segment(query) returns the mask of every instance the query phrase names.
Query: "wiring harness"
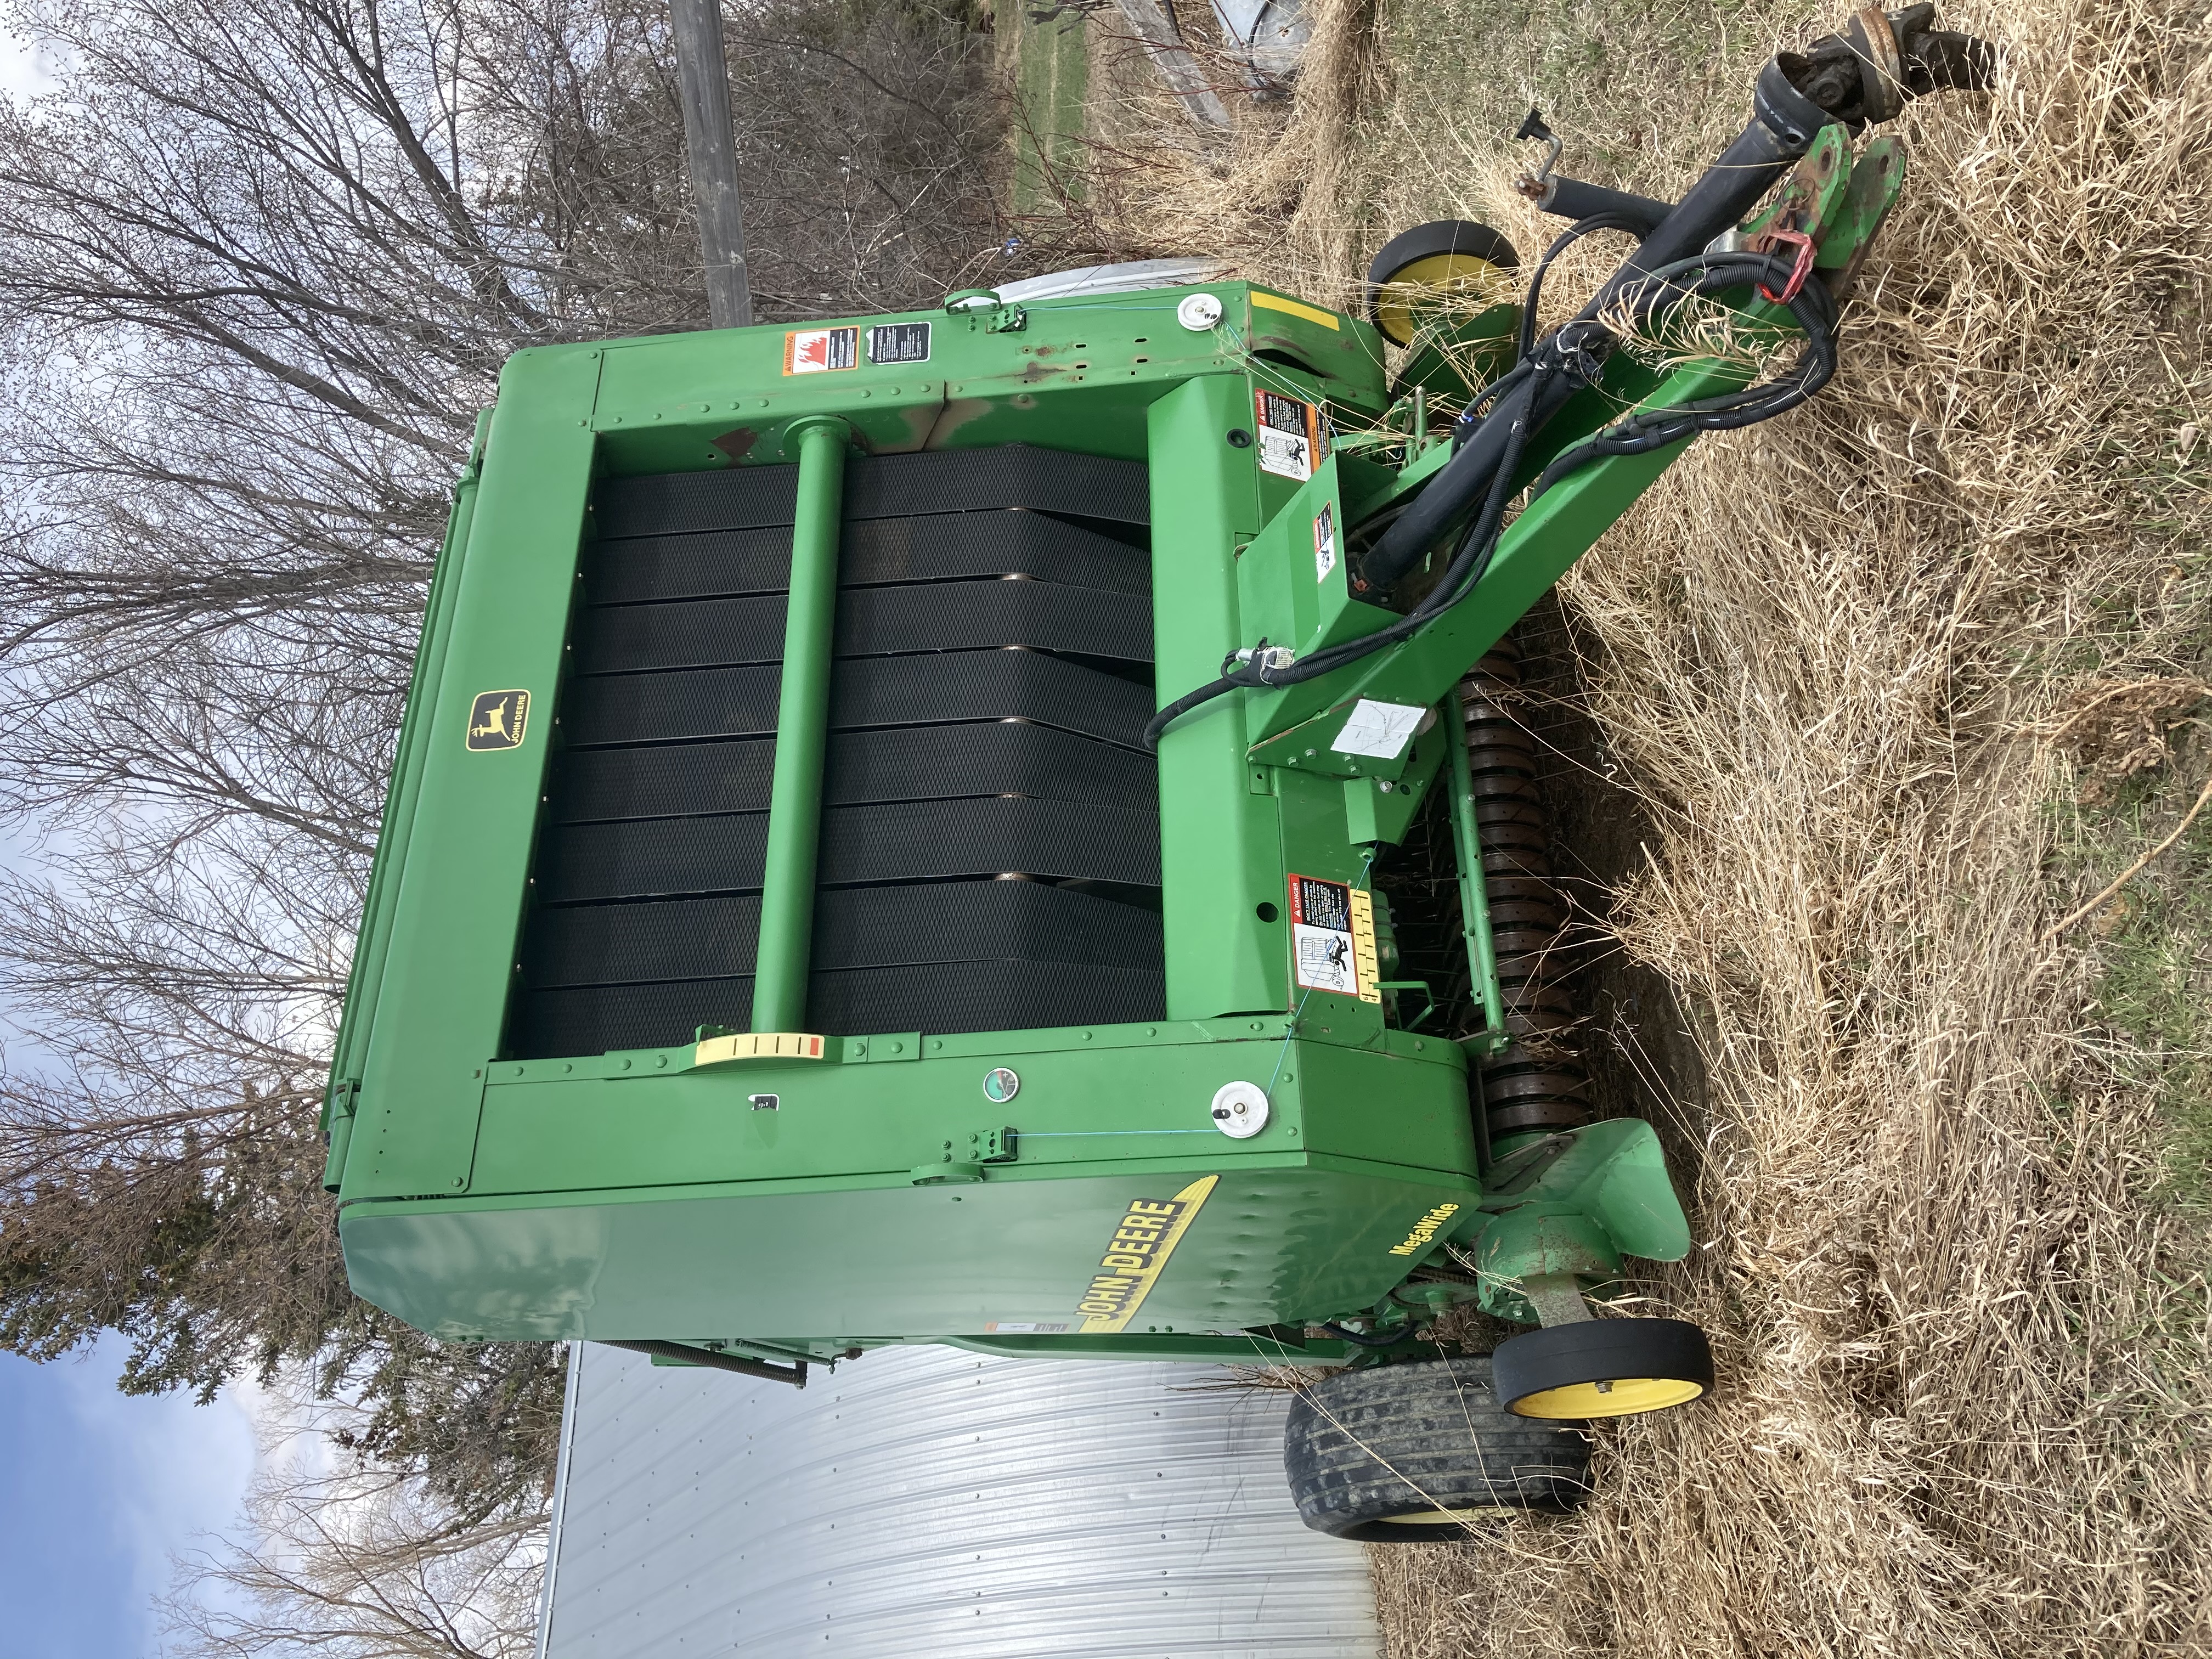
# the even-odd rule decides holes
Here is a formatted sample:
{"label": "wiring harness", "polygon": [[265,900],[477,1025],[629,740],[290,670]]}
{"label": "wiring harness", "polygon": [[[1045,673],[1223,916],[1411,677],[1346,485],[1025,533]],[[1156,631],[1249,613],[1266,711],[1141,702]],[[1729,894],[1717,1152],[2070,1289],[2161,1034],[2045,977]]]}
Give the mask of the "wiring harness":
{"label": "wiring harness", "polygon": [[1829,381],[1837,362],[1835,302],[1823,283],[1806,280],[1802,264],[1765,251],[1710,251],[1643,272],[1624,271],[1577,315],[1538,343],[1533,339],[1536,307],[1549,265],[1572,242],[1595,231],[1637,228],[1601,213],[1571,225],[1548,249],[1533,276],[1523,305],[1519,356],[1515,367],[1483,390],[1453,428],[1455,456],[1480,433],[1503,430],[1493,463],[1474,477],[1453,480],[1454,501],[1433,541],[1455,535],[1449,561],[1437,583],[1403,617],[1376,632],[1301,658],[1264,641],[1224,660],[1220,677],[1163,707],[1145,730],[1148,749],[1182,715],[1239,687],[1277,688],[1308,682],[1412,636],[1472,593],[1487,571],[1503,532],[1530,438],[1573,393],[1596,382],[1623,337],[1650,335],[1667,313],[1692,298],[1753,289],[1786,309],[1804,337],[1797,358],[1775,378],[1714,397],[1636,412],[1559,453],[1527,489],[1530,503],[1571,472],[1602,457],[1646,453],[1710,430],[1737,429],[1774,417],[1803,403]]}

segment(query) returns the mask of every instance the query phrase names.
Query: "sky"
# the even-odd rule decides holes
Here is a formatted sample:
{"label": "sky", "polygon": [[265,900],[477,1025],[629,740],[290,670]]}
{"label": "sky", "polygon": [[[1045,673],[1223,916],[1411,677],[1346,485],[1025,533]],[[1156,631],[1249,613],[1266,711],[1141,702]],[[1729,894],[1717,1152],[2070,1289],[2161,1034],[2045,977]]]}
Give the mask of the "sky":
{"label": "sky", "polygon": [[[160,1649],[160,1626],[150,1603],[170,1583],[172,1559],[234,1531],[254,1464],[254,1426],[246,1401],[231,1390],[204,1408],[180,1395],[125,1397],[114,1386],[128,1347],[112,1337],[88,1352],[42,1366],[0,1352],[0,1659],[152,1659]],[[35,50],[0,33],[0,93],[18,100],[47,87]],[[21,847],[0,839],[0,863],[20,863]],[[20,1066],[26,1058],[21,1044],[10,1043],[9,1059]]]}
{"label": "sky", "polygon": [[111,1337],[88,1355],[40,1365],[0,1353],[0,1659],[150,1659],[160,1649],[160,1629],[151,1602],[169,1584],[172,1557],[206,1547],[219,1534],[233,1534],[255,1461],[252,1423],[245,1402],[229,1391],[208,1407],[195,1407],[185,1396],[130,1397],[114,1388],[126,1346]]}

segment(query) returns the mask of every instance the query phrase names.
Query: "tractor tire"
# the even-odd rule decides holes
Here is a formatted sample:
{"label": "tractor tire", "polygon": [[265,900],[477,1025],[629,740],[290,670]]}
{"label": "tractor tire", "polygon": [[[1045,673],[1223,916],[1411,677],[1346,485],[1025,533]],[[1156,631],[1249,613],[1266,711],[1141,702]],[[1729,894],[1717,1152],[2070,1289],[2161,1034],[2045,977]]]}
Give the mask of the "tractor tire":
{"label": "tractor tire", "polygon": [[1285,1425],[1285,1468],[1294,1500],[1307,1527],[1358,1542],[1449,1542],[1466,1535],[1462,1522],[1515,1510],[1566,1511],[1586,1500],[1589,1443],[1575,1431],[1532,1422],[1504,1412],[1495,1395],[1488,1356],[1463,1356],[1338,1371],[1297,1395]]}

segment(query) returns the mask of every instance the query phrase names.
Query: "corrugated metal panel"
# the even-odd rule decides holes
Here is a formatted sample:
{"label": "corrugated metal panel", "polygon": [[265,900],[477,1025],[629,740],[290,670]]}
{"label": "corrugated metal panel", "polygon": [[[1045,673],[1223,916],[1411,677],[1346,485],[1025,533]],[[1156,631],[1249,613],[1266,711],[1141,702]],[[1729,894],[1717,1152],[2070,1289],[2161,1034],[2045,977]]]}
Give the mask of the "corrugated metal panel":
{"label": "corrugated metal panel", "polygon": [[933,1346],[878,1351],[799,1391],[724,1374],[652,1366],[642,1356],[581,1347],[542,1659],[658,1659],[738,1652],[766,1659],[1376,1659],[1380,1644],[1364,1551],[1306,1530],[1291,1509],[1281,1468],[1282,1395],[1188,1390],[1209,1373],[1190,1366],[997,1359]]}

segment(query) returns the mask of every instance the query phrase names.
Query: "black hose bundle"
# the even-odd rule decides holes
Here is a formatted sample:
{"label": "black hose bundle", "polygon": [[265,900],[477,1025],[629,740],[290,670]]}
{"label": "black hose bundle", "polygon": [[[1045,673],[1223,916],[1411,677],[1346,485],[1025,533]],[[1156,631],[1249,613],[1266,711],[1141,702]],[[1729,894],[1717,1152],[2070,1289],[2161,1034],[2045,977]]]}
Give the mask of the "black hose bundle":
{"label": "black hose bundle", "polygon": [[1763,252],[1706,252],[1607,286],[1583,312],[1538,344],[1527,344],[1544,274],[1554,258],[1577,238],[1599,229],[1622,228],[1602,214],[1570,227],[1537,266],[1523,308],[1523,352],[1516,367],[1479,394],[1455,434],[1455,447],[1465,447],[1476,432],[1503,431],[1493,467],[1458,487],[1468,506],[1479,494],[1482,504],[1455,539],[1451,561],[1435,586],[1405,617],[1376,632],[1294,660],[1280,648],[1242,651],[1224,662],[1221,676],[1162,708],[1145,730],[1145,743],[1152,749],[1168,726],[1186,713],[1236,688],[1286,686],[1312,680],[1408,637],[1469,594],[1485,574],[1496,549],[1529,437],[1576,392],[1595,382],[1622,335],[1645,333],[1656,317],[1694,297],[1759,285],[1770,295],[1781,284],[1784,303],[1804,335],[1804,349],[1786,371],[1772,380],[1684,404],[1637,413],[1562,451],[1529,486],[1530,502],[1578,467],[1604,456],[1646,453],[1708,430],[1738,429],[1794,409],[1823,387],[1835,371],[1837,315],[1833,299],[1822,282],[1805,279],[1792,292],[1793,261]]}

